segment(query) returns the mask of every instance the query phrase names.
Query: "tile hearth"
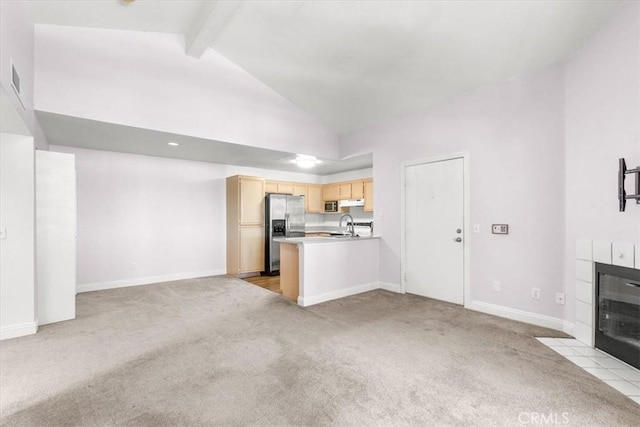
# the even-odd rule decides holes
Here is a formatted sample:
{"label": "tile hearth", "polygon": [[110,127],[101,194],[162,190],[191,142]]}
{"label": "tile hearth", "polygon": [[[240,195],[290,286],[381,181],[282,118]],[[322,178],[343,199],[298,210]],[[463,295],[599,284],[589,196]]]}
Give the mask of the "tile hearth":
{"label": "tile hearth", "polygon": [[586,344],[572,338],[536,338],[536,339],[586,371],[625,395],[640,405],[640,371],[600,350],[590,347]]}

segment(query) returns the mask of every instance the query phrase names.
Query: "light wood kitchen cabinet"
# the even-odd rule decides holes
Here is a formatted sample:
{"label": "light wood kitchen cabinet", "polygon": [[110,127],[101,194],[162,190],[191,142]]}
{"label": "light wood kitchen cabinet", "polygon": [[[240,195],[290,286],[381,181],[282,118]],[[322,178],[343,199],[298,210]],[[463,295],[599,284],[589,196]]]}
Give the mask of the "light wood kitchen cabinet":
{"label": "light wood kitchen cabinet", "polygon": [[227,240],[227,273],[231,275],[238,275],[263,271],[264,264],[264,204],[265,182],[263,178],[247,176],[233,176],[226,179]]}
{"label": "light wood kitchen cabinet", "polygon": [[352,198],[352,190],[351,183],[341,183],[340,185],[339,183],[339,188],[340,196],[338,200],[347,200]]}
{"label": "light wood kitchen cabinet", "polygon": [[285,194],[295,194],[294,191],[294,185],[293,183],[285,182],[278,182],[278,193]]}
{"label": "light wood kitchen cabinet", "polygon": [[323,188],[321,185],[309,185],[307,188],[307,197],[305,203],[306,212],[311,213],[324,213]]}
{"label": "light wood kitchen cabinet", "polygon": [[239,177],[239,183],[238,187],[240,207],[239,208],[239,221],[240,225],[264,225],[264,182],[261,178],[249,177]]}
{"label": "light wood kitchen cabinet", "polygon": [[308,194],[308,186],[305,184],[297,183],[293,183],[292,186],[292,194],[294,195],[301,196],[305,196],[305,201],[306,201]]}
{"label": "light wood kitchen cabinet", "polygon": [[241,227],[239,231],[240,251],[239,260],[240,258],[239,273],[259,272],[264,270],[264,251],[265,247],[264,240],[264,226],[248,226],[246,227]]}
{"label": "light wood kitchen cabinet", "polygon": [[364,211],[367,212],[372,212],[374,204],[373,195],[373,179],[368,179],[363,182],[364,190],[364,200],[365,198]]}
{"label": "light wood kitchen cabinet", "polygon": [[295,184],[289,182],[269,181],[265,181],[265,194],[270,193],[291,194],[295,194],[294,191]]}
{"label": "light wood kitchen cabinet", "polygon": [[277,193],[278,191],[278,182],[274,181],[265,181],[265,194],[270,193]]}
{"label": "light wood kitchen cabinet", "polygon": [[323,194],[323,200],[326,201],[336,201],[340,199],[340,185],[338,184],[328,184],[323,186],[322,190]]}
{"label": "light wood kitchen cabinet", "polygon": [[299,253],[298,244],[282,243],[280,246],[281,265],[280,270],[280,287],[283,295],[296,303],[299,295]]}
{"label": "light wood kitchen cabinet", "polygon": [[354,199],[363,199],[364,197],[364,182],[362,181],[355,181],[351,182],[351,198]]}
{"label": "light wood kitchen cabinet", "polygon": [[290,194],[305,197],[305,213],[323,213],[324,205],[323,200],[322,185],[291,182],[265,181],[265,194],[270,193]]}

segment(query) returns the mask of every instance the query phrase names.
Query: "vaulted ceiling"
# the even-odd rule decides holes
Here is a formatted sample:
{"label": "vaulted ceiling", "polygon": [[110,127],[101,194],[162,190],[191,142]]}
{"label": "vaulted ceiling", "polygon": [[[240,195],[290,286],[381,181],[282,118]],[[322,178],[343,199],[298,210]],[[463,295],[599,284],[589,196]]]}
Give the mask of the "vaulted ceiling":
{"label": "vaulted ceiling", "polygon": [[[622,0],[549,0],[367,1],[208,1],[136,0],[131,3],[120,0],[77,1],[43,0],[33,2],[35,22],[44,24],[184,34],[185,54],[198,58],[207,49],[213,49],[310,114],[338,134],[344,134],[374,123],[433,106],[464,93],[485,86],[565,60],[609,17]],[[55,130],[57,122],[49,117],[49,127]]]}

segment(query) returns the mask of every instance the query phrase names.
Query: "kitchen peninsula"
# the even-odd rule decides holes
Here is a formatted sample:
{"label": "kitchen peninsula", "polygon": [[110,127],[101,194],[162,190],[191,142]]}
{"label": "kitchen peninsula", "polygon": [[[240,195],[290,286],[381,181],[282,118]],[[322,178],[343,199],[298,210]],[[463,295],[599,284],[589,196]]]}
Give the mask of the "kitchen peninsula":
{"label": "kitchen peninsula", "polygon": [[[372,232],[371,226],[373,214],[373,179],[367,178],[323,184],[312,184],[296,182],[270,181],[258,176],[236,175],[226,178],[226,235],[227,251],[226,274],[237,277],[248,277],[265,271],[265,196],[272,193],[305,196],[304,212],[311,217],[312,226],[304,228],[307,234],[330,234],[338,229],[336,216],[345,212],[336,206],[340,201],[344,202],[356,197],[363,205],[344,208],[348,211],[359,210],[360,216],[356,215],[357,220],[364,226],[368,226],[367,234]],[[326,210],[325,205],[327,202],[337,210]],[[330,220],[331,224],[326,224],[324,218],[325,214]]]}
{"label": "kitchen peninsula", "polygon": [[377,263],[372,261],[378,259],[379,237],[301,237],[279,239],[281,252],[280,283],[283,295],[296,302],[303,307],[379,288]]}

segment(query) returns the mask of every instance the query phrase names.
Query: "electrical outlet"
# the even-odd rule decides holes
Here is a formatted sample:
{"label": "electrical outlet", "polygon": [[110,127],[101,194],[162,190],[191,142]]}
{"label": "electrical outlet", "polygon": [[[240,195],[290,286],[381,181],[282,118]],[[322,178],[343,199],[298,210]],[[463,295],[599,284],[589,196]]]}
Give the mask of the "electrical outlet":
{"label": "electrical outlet", "polygon": [[480,225],[478,224],[474,224],[473,227],[473,232],[476,233],[480,233]]}
{"label": "electrical outlet", "polygon": [[540,300],[541,298],[541,292],[540,288],[531,288],[531,296],[533,299]]}
{"label": "electrical outlet", "polygon": [[565,294],[560,292],[557,292],[555,295],[555,301],[557,304],[564,305],[565,303]]}
{"label": "electrical outlet", "polygon": [[131,267],[131,271],[133,272],[137,271],[137,263],[133,262],[132,261]]}
{"label": "electrical outlet", "polygon": [[500,281],[493,281],[492,284],[492,289],[497,292],[500,292],[501,290],[501,285]]}

